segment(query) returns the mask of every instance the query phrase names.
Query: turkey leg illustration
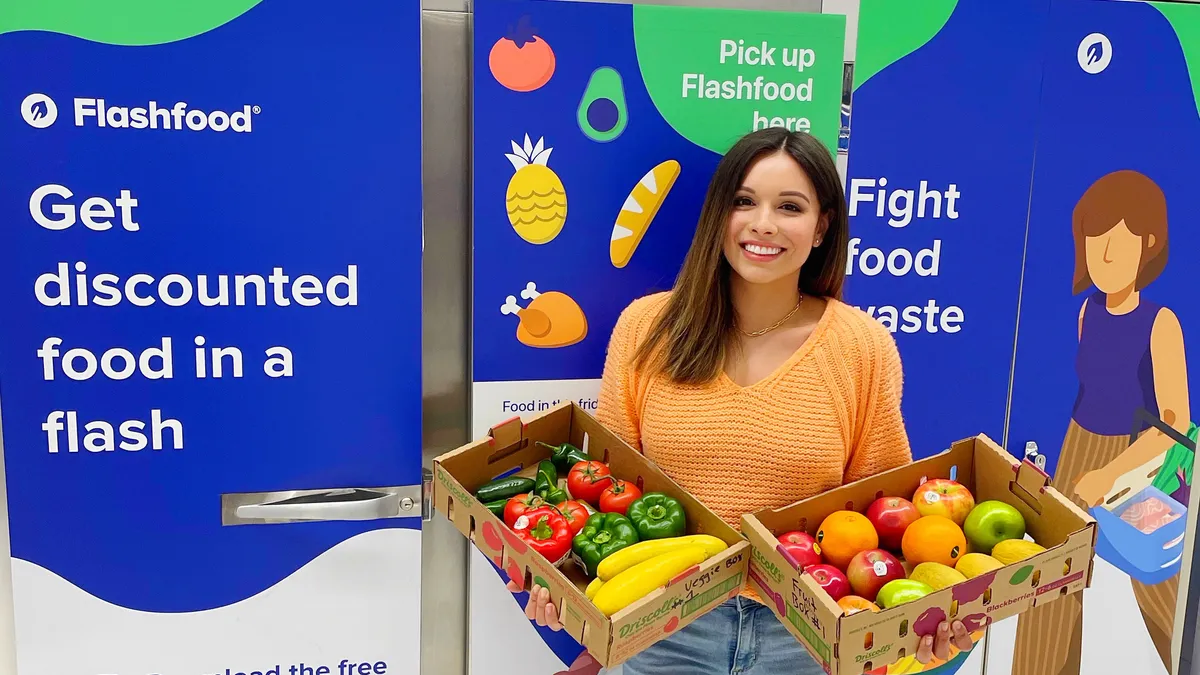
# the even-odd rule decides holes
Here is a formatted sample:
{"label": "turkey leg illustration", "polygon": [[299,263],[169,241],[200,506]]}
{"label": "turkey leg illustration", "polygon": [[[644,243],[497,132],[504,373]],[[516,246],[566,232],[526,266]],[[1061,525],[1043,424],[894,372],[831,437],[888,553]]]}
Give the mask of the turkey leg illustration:
{"label": "turkey leg illustration", "polygon": [[521,344],[537,348],[558,348],[573,345],[583,340],[587,334],[587,319],[577,302],[566,294],[556,291],[539,293],[534,282],[530,282],[519,295],[530,303],[523,308],[517,304],[516,297],[509,295],[500,310],[504,315],[515,315],[520,319],[516,335]]}
{"label": "turkey leg illustration", "polygon": [[510,223],[521,238],[532,244],[545,244],[556,238],[564,226],[567,213],[567,198],[563,184],[557,174],[546,165],[553,148],[544,147],[544,139],[539,138],[536,145],[531,144],[530,138],[526,133],[523,146],[512,140],[513,153],[505,155],[516,170],[507,187],[506,207]]}
{"label": "turkey leg illustration", "polygon": [[677,160],[666,160],[648,171],[633,188],[624,202],[613,227],[610,244],[610,260],[615,267],[623,269],[629,262],[680,173],[681,167]]}

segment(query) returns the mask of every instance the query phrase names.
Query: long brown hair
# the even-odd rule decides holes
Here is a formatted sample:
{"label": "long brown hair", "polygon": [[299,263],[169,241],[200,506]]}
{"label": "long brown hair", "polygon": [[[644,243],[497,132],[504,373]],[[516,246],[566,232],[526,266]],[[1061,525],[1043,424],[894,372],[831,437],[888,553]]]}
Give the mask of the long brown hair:
{"label": "long brown hair", "polygon": [[[1075,247],[1073,293],[1077,294],[1091,287],[1092,281],[1087,269],[1085,239],[1105,234],[1123,220],[1131,233],[1144,239],[1135,286],[1135,290],[1141,290],[1158,277],[1168,261],[1168,227],[1166,198],[1162,190],[1152,179],[1134,170],[1117,170],[1096,180],[1079,199],[1072,214],[1072,224]],[[1148,235],[1153,237],[1153,244],[1149,243]]]}
{"label": "long brown hair", "polygon": [[661,371],[680,384],[699,384],[712,381],[720,372],[738,325],[730,290],[731,267],[724,255],[726,232],[737,193],[750,166],[762,156],[784,151],[803,169],[814,185],[821,215],[828,218],[828,228],[822,239],[823,245],[813,249],[800,271],[799,288],[806,295],[840,299],[844,280],[848,238],[847,211],[843,186],[830,150],[812,135],[768,127],[745,135],[723,156],[711,179],[691,245],[668,302],[633,357],[635,368]]}

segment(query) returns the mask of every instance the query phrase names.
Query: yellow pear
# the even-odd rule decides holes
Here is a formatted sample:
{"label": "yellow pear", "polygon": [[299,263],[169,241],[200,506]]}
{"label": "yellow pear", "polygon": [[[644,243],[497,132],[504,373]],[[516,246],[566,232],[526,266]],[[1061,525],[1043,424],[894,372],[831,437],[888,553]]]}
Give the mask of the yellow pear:
{"label": "yellow pear", "polygon": [[944,564],[933,562],[924,562],[917,565],[908,578],[926,583],[936,591],[966,580],[966,576],[960,572]]}
{"label": "yellow pear", "polygon": [[1046,550],[1045,548],[1031,541],[1016,539],[1000,541],[992,550],[992,556],[1002,564],[1006,565],[1030,558]]}
{"label": "yellow pear", "polygon": [[973,578],[1003,567],[1003,564],[995,558],[989,555],[981,553],[968,553],[961,558],[954,568],[968,578]]}

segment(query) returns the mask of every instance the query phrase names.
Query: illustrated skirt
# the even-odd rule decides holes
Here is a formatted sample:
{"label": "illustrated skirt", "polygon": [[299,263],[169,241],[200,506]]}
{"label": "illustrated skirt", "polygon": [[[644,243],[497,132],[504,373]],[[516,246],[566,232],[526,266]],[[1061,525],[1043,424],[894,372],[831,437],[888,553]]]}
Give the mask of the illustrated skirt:
{"label": "illustrated skirt", "polygon": [[[1083,593],[1076,593],[1028,611],[1019,617],[1012,671],[1012,675],[1080,675],[1083,617]],[[1074,485],[1083,474],[1105,466],[1130,446],[1130,436],[1102,436],[1085,430],[1072,420],[1065,437],[1053,480],[1054,486],[1085,510],[1089,507],[1074,495]],[[1147,629],[1167,671],[1171,671],[1171,643],[1178,589],[1178,575],[1160,584],[1148,586],[1131,579],[1134,594]]]}

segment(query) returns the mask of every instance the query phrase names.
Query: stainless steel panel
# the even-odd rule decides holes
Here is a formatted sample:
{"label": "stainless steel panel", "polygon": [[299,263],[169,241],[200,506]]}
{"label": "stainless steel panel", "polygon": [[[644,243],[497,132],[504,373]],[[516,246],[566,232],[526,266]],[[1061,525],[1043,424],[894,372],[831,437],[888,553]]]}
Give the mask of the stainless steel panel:
{"label": "stainless steel panel", "polygon": [[[433,457],[468,440],[470,287],[470,15],[463,12],[423,11],[422,68],[424,237],[422,326],[423,344],[423,460],[428,469]],[[463,675],[467,668],[467,542],[441,514],[435,512],[422,530],[421,675]],[[455,4],[426,0],[426,6]]]}
{"label": "stainless steel panel", "polygon": [[221,495],[222,509],[222,525],[273,524],[296,522],[347,520],[373,520],[406,517],[421,517],[423,492],[421,484],[395,487],[345,488],[294,490],[225,494]]}
{"label": "stainless steel panel", "polygon": [[423,10],[461,12],[469,12],[471,9],[471,0],[421,0]]}

